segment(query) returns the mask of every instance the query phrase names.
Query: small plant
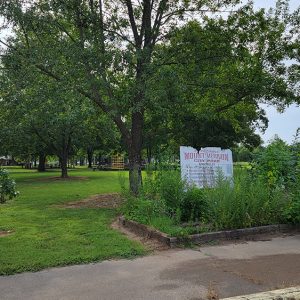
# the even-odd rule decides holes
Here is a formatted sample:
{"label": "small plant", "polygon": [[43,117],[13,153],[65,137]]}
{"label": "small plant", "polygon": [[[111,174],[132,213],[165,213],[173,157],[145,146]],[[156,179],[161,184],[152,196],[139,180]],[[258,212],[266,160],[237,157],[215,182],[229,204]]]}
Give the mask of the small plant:
{"label": "small plant", "polygon": [[209,286],[207,290],[207,300],[217,300],[219,299],[219,295],[218,291],[214,285],[210,282]]}
{"label": "small plant", "polygon": [[14,180],[9,177],[9,174],[7,170],[0,168],[0,203],[5,203],[9,198],[9,200],[17,196],[19,193],[20,192],[16,191],[16,184]]}

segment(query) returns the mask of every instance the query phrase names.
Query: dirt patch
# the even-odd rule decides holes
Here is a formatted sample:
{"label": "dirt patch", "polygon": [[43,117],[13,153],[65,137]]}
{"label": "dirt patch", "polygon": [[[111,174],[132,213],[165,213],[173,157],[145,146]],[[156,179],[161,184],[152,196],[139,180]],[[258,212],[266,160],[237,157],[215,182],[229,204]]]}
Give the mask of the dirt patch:
{"label": "dirt patch", "polygon": [[[56,177],[49,177],[34,179],[34,181],[46,182],[51,181],[79,181],[88,180],[89,178],[85,176],[71,176],[67,178],[62,178],[58,176],[54,176]],[[27,180],[30,181],[32,180]]]}
{"label": "dirt patch", "polygon": [[108,194],[104,194],[94,195],[82,200],[73,202],[70,202],[65,205],[61,207],[68,208],[115,208],[119,207],[122,203],[122,199],[119,193],[110,193]]}
{"label": "dirt patch", "polygon": [[1,230],[3,231],[0,230],[0,238],[3,237],[7,236],[13,233],[11,232],[13,231],[5,231]]}
{"label": "dirt patch", "polygon": [[132,232],[120,225],[118,220],[116,220],[116,221],[112,223],[111,227],[119,231],[128,237],[129,239],[140,242],[144,245],[147,250],[152,251],[160,251],[167,250],[170,248],[165,244],[160,242],[154,239],[146,238],[148,237],[143,237]]}

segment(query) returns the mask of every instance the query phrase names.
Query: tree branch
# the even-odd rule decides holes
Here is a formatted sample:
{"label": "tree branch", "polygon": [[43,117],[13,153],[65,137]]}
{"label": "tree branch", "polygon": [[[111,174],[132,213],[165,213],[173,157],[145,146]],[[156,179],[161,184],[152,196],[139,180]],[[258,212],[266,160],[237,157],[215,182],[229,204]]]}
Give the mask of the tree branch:
{"label": "tree branch", "polygon": [[131,26],[135,41],[137,47],[139,46],[140,36],[139,37],[137,26],[135,21],[133,9],[131,0],[125,0],[128,12],[128,14]]}

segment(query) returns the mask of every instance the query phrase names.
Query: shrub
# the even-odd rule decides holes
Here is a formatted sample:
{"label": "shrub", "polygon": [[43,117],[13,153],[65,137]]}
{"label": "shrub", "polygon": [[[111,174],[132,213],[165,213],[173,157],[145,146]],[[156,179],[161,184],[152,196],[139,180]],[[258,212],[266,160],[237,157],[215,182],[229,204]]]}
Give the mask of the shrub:
{"label": "shrub", "polygon": [[189,187],[184,194],[181,203],[180,202],[181,220],[182,222],[197,221],[202,221],[205,216],[207,212],[207,203],[203,190],[199,189],[195,187]]}
{"label": "shrub", "polygon": [[150,200],[142,197],[136,198],[134,196],[127,194],[126,197],[126,201],[121,209],[122,213],[129,219],[145,224],[150,224],[152,219],[156,217],[165,215],[165,206],[163,202],[158,199],[154,199]]}
{"label": "shrub", "polygon": [[9,199],[11,199],[17,196],[18,194],[18,192],[16,190],[16,184],[14,180],[9,177],[9,174],[7,170],[0,168],[0,203],[4,203]]}
{"label": "shrub", "polygon": [[279,187],[283,188],[288,186],[296,181],[296,169],[297,159],[288,145],[283,141],[276,137],[266,148],[258,153],[254,159],[253,168],[255,175],[261,177],[272,187]]}
{"label": "shrub", "polygon": [[294,224],[300,224],[300,189],[297,189],[294,193],[290,202],[284,211],[283,215],[285,219],[286,222]]}
{"label": "shrub", "polygon": [[148,170],[147,175],[145,179],[144,186],[141,193],[145,198],[150,199],[159,199],[166,204],[165,206],[170,216],[174,216],[179,207],[182,200],[184,194],[185,186],[184,182],[181,180],[180,171],[171,169],[169,170],[163,169],[165,170],[151,171]]}
{"label": "shrub", "polygon": [[159,189],[158,191],[160,196],[164,202],[171,215],[174,215],[180,206],[182,200],[184,195],[184,190],[185,186],[183,181],[181,180],[180,173],[179,171],[164,171],[166,172],[161,172],[158,177],[158,183]]}

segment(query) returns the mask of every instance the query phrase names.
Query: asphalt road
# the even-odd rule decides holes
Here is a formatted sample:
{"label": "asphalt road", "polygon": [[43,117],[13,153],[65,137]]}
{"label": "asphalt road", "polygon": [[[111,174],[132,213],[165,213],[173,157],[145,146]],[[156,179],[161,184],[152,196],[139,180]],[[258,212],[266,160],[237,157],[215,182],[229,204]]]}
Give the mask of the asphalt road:
{"label": "asphalt road", "polygon": [[159,252],[149,256],[130,260],[105,261],[100,263],[54,268],[34,273],[24,273],[16,275],[0,277],[0,300],[15,299],[35,300],[60,299],[106,299],[111,300],[158,299],[206,299],[210,296],[228,297],[259,292],[292,286],[300,285],[300,235],[290,235],[259,241],[188,249],[174,249]]}

